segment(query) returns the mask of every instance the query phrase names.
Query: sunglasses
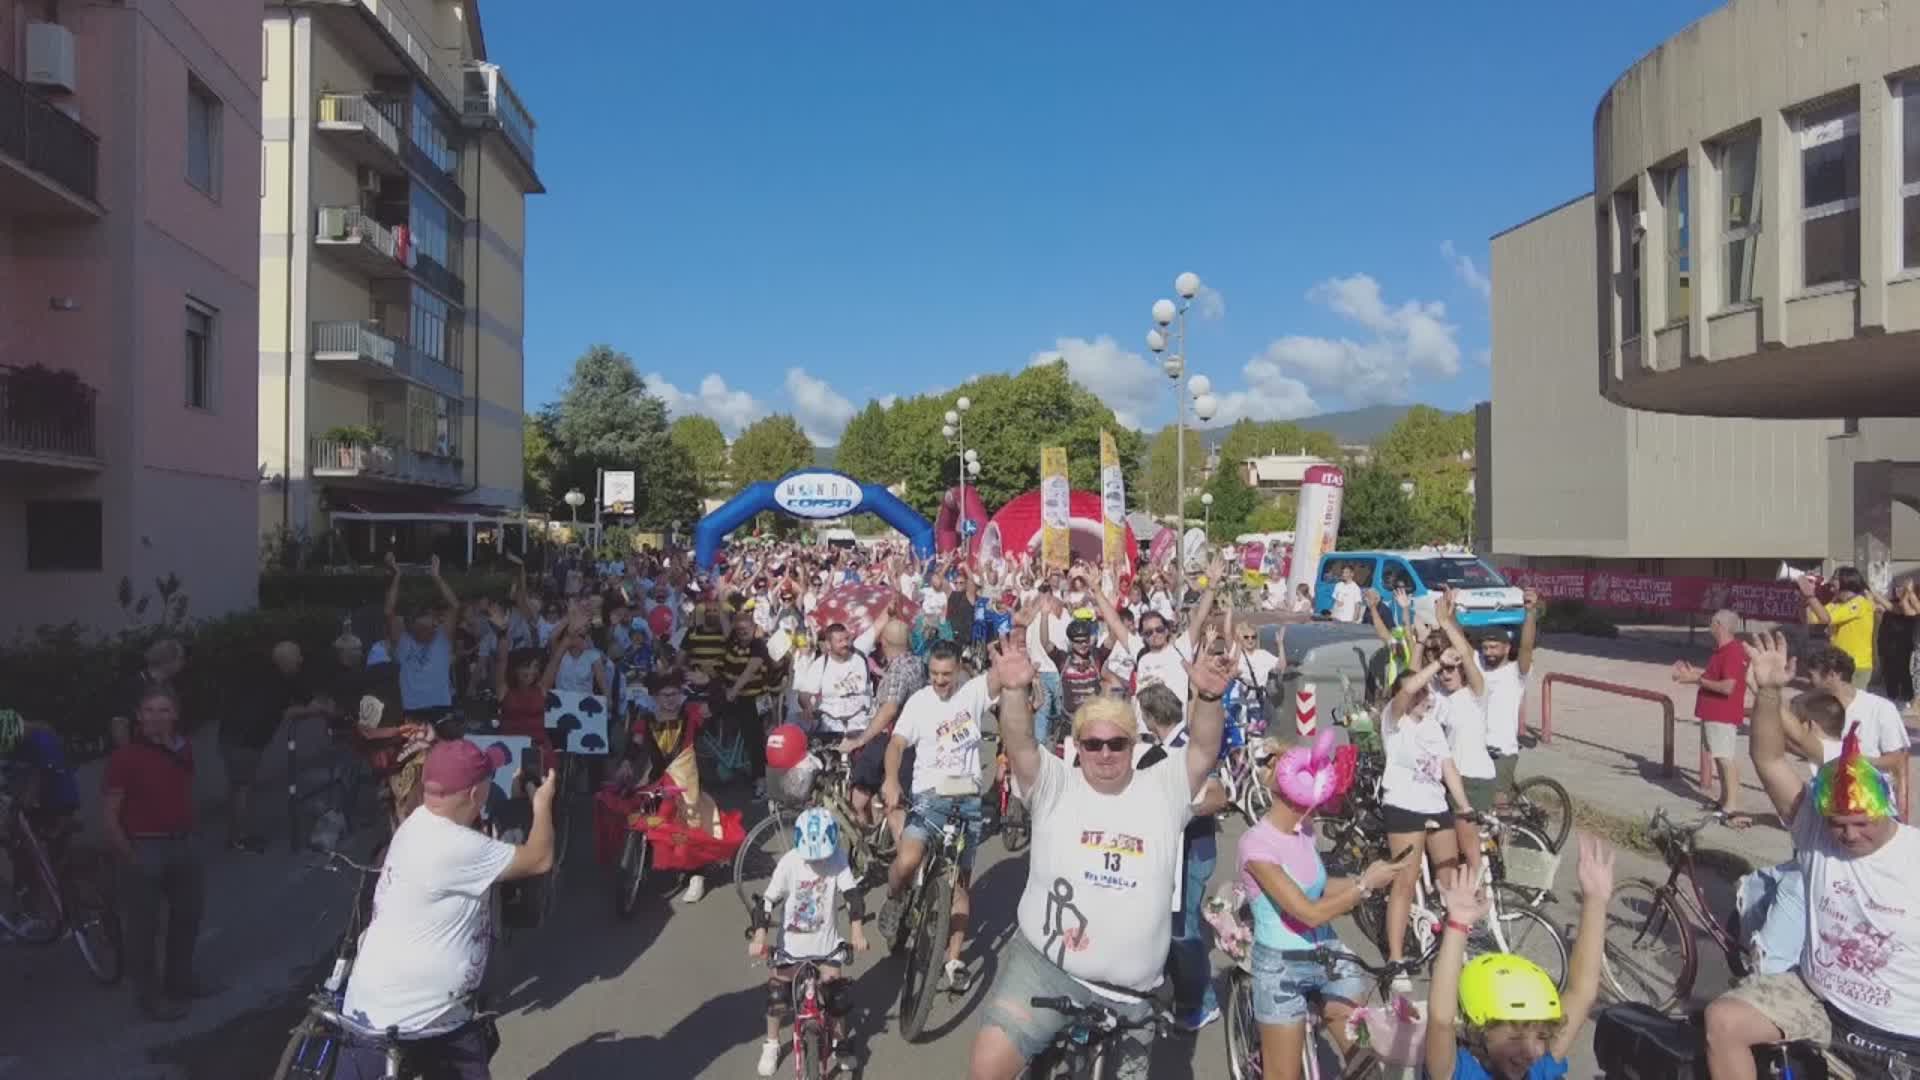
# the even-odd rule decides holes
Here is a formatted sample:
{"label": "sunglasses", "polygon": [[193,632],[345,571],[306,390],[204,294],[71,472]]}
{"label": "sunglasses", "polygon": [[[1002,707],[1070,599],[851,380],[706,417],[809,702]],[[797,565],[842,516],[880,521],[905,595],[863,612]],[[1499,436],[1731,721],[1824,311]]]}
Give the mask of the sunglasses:
{"label": "sunglasses", "polygon": [[1168,627],[1164,625],[1157,624],[1143,629],[1142,633],[1146,635],[1154,635],[1165,634],[1169,632]]}
{"label": "sunglasses", "polygon": [[1108,739],[1084,738],[1077,740],[1082,751],[1088,753],[1103,751],[1118,753],[1126,751],[1134,741],[1128,737],[1113,737]]}

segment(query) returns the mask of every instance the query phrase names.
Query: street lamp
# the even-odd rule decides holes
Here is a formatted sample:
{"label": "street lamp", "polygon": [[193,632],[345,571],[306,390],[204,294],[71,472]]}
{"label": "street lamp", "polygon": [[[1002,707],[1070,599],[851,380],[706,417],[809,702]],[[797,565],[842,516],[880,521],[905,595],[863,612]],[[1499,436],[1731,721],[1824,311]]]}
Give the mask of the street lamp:
{"label": "street lamp", "polygon": [[1210,517],[1211,507],[1214,501],[1213,493],[1205,492],[1201,496],[1201,502],[1203,506],[1203,526],[1210,536]]}
{"label": "street lamp", "polygon": [[577,527],[578,521],[578,510],[586,500],[585,495],[576,488],[568,491],[563,497],[563,501],[570,507],[572,512],[573,524]]}
{"label": "street lamp", "polygon": [[959,515],[961,522],[961,550],[964,557],[970,545],[970,538],[965,527],[968,520],[966,512],[966,492],[968,476],[978,474],[978,452],[966,449],[964,439],[964,417],[971,407],[970,397],[962,396],[955,401],[955,408],[944,412],[942,432],[944,437],[952,442],[958,455],[958,477]]}
{"label": "street lamp", "polygon": [[[1195,400],[1196,414],[1203,423],[1211,420],[1217,409],[1217,400],[1211,396],[1211,382],[1203,375],[1195,375],[1183,390],[1180,384],[1186,370],[1185,355],[1187,314],[1201,287],[1199,276],[1191,271],[1180,273],[1174,280],[1174,290],[1180,301],[1163,298],[1155,301],[1150,311],[1155,326],[1147,333],[1147,345],[1161,360],[1162,371],[1174,385],[1176,398],[1176,513],[1184,527],[1184,440],[1187,400],[1189,393]],[[1170,326],[1174,328],[1173,351],[1168,354],[1169,339],[1166,332]]]}

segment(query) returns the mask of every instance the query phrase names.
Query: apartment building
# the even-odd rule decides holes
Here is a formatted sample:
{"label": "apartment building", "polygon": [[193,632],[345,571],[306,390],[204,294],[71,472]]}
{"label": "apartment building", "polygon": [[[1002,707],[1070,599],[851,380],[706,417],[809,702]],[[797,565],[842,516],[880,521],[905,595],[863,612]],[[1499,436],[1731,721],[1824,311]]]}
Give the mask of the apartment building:
{"label": "apartment building", "polygon": [[411,558],[435,551],[456,556],[521,507],[525,196],[544,191],[534,165],[535,124],[498,65],[489,62],[477,0],[292,0],[265,5],[262,72],[265,131],[260,208],[260,361],[259,388],[260,527],[267,536],[330,537],[363,561],[392,546]]}
{"label": "apartment building", "polygon": [[176,575],[195,615],[251,605],[257,597],[254,347],[258,308],[255,192],[261,133],[258,40],[250,20],[235,19],[223,0],[124,0],[112,4],[0,0],[0,597],[0,638],[47,623],[123,626],[122,591],[152,619],[156,580]]}

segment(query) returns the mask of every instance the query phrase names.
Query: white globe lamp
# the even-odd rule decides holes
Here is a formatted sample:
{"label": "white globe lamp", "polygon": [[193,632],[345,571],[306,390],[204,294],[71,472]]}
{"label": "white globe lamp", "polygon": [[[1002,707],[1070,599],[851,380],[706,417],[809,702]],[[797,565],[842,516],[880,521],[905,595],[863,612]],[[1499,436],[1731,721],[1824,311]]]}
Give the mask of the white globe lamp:
{"label": "white globe lamp", "polygon": [[1203,423],[1212,420],[1217,412],[1217,400],[1211,393],[1198,396],[1195,401],[1194,407],[1196,417]]}
{"label": "white globe lamp", "polygon": [[1176,277],[1174,285],[1177,294],[1184,299],[1191,300],[1196,296],[1201,284],[1198,275],[1192,272],[1183,272]]}
{"label": "white globe lamp", "polygon": [[1151,311],[1155,323],[1162,327],[1170,325],[1177,314],[1177,310],[1173,301],[1164,298],[1154,302]]}
{"label": "white globe lamp", "polygon": [[952,410],[947,410],[943,418],[946,425],[957,425],[960,419],[959,412]]}
{"label": "white globe lamp", "polygon": [[1166,336],[1160,329],[1152,329],[1147,332],[1146,341],[1150,350],[1157,354],[1163,352],[1167,344]]}
{"label": "white globe lamp", "polygon": [[1203,374],[1192,376],[1188,383],[1189,392],[1197,398],[1208,395],[1211,391],[1211,383],[1209,378]]}

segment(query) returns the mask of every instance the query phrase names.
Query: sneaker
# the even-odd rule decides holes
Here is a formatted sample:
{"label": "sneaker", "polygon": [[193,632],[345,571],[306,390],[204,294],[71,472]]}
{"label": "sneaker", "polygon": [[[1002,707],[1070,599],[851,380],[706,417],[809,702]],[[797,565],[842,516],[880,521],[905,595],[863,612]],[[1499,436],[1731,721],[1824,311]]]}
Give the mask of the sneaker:
{"label": "sneaker", "polygon": [[1198,1032],[1221,1018],[1221,1009],[1216,1005],[1184,1014],[1177,1018],[1176,1022],[1180,1027],[1189,1032]]}
{"label": "sneaker", "polygon": [[966,994],[971,984],[971,974],[964,961],[955,959],[946,961],[941,982],[941,989],[954,994]]}
{"label": "sneaker", "polygon": [[849,1040],[844,1039],[832,1049],[829,1064],[829,1072],[852,1075],[857,1068],[858,1060],[856,1049]]}
{"label": "sneaker", "polygon": [[877,927],[882,938],[893,948],[899,948],[899,933],[905,908],[904,895],[888,896],[877,918]]}
{"label": "sneaker", "polygon": [[774,1040],[763,1040],[761,1049],[756,1066],[756,1074],[760,1077],[772,1077],[775,1073],[780,1055],[781,1043]]}
{"label": "sneaker", "polygon": [[706,884],[704,876],[699,874],[689,875],[685,891],[680,898],[682,902],[689,904],[698,903],[706,894]]}

